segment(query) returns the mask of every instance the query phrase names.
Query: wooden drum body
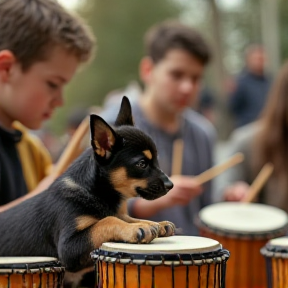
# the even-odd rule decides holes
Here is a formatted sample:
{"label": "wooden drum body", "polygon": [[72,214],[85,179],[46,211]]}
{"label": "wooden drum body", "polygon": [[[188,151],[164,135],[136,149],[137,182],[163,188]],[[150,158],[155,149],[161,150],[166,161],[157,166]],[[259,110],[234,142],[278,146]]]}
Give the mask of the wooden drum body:
{"label": "wooden drum body", "polygon": [[268,288],[277,288],[288,287],[288,237],[278,237],[280,238],[273,239],[268,242],[265,247],[261,248],[261,254],[265,256],[266,262],[267,276]]}
{"label": "wooden drum body", "polygon": [[65,270],[56,258],[44,257],[0,257],[0,288],[59,288],[63,286],[63,279]]}
{"label": "wooden drum body", "polygon": [[243,203],[228,202],[224,203],[219,203],[208,206],[202,209],[199,214],[200,222],[200,232],[201,236],[207,237],[215,239],[221,243],[225,249],[229,250],[230,254],[229,264],[226,273],[226,287],[231,288],[259,288],[266,287],[265,266],[265,261],[263,257],[260,253],[260,249],[267,243],[267,240],[280,236],[285,235],[287,228],[287,214],[283,211],[277,208],[261,204],[251,204]]}
{"label": "wooden drum body", "polygon": [[229,257],[229,251],[221,249],[222,247],[217,241],[203,237],[175,236],[155,239],[149,244],[104,243],[100,248],[90,254],[95,261],[95,265],[98,287],[109,288],[152,288],[150,287],[177,288],[205,288],[216,288],[225,287],[225,280],[226,262]]}

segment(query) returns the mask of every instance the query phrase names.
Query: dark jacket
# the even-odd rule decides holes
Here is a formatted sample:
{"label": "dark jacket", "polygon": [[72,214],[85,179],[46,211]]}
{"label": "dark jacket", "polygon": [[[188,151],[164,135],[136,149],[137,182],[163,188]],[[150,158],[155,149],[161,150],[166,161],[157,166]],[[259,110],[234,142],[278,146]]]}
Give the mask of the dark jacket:
{"label": "dark jacket", "polygon": [[229,109],[235,119],[236,128],[247,124],[257,119],[263,108],[266,102],[267,95],[269,91],[271,83],[271,78],[265,75],[261,76],[253,74],[245,69],[240,75],[238,79],[236,88],[230,97],[229,102]]}

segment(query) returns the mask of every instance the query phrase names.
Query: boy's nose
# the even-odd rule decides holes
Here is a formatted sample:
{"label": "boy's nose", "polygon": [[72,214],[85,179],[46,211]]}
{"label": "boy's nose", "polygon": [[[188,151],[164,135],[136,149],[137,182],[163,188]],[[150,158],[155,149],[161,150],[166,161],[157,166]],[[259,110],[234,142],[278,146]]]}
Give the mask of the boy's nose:
{"label": "boy's nose", "polygon": [[52,104],[53,108],[60,107],[64,105],[64,101],[62,93],[58,93],[60,94],[56,96],[53,100]]}
{"label": "boy's nose", "polygon": [[194,87],[194,86],[193,82],[189,79],[186,79],[182,81],[180,88],[182,93],[186,93],[189,94],[193,91]]}

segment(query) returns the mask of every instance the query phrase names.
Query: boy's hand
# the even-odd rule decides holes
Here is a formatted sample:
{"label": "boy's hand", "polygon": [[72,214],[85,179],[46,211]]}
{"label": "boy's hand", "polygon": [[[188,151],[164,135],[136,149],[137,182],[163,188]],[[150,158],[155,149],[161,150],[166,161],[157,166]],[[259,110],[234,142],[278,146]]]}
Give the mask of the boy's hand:
{"label": "boy's hand", "polygon": [[188,176],[176,175],[172,175],[170,178],[174,185],[174,187],[164,196],[163,197],[163,202],[165,197],[166,206],[169,207],[176,205],[186,205],[194,198],[202,193],[203,189],[202,185],[198,184],[194,177]]}
{"label": "boy's hand", "polygon": [[246,182],[242,181],[237,181],[239,182],[236,182],[232,185],[226,188],[225,192],[224,193],[224,200],[227,201],[241,201],[244,199],[248,192],[250,187]]}

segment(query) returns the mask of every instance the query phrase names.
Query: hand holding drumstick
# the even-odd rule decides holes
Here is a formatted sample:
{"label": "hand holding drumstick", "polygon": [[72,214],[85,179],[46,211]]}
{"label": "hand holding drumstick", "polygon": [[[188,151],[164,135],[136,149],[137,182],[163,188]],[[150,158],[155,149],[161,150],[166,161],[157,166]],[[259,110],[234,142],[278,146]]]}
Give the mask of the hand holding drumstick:
{"label": "hand holding drumstick", "polygon": [[166,207],[172,206],[176,204],[181,205],[185,205],[191,200],[195,197],[199,195],[203,190],[202,184],[212,179],[217,176],[223,172],[227,169],[243,161],[243,154],[238,153],[233,156],[226,161],[209,169],[197,176],[181,176],[182,158],[183,144],[182,140],[178,139],[174,143],[173,151],[172,172],[171,180],[174,184],[174,188],[164,197],[165,199]]}
{"label": "hand holding drumstick", "polygon": [[227,188],[224,195],[224,199],[227,201],[239,201],[249,203],[247,202],[252,202],[257,196],[271,175],[274,169],[274,165],[270,163],[266,163],[263,167],[255,179],[253,183],[249,186],[246,182],[242,181],[238,181],[233,185]]}

